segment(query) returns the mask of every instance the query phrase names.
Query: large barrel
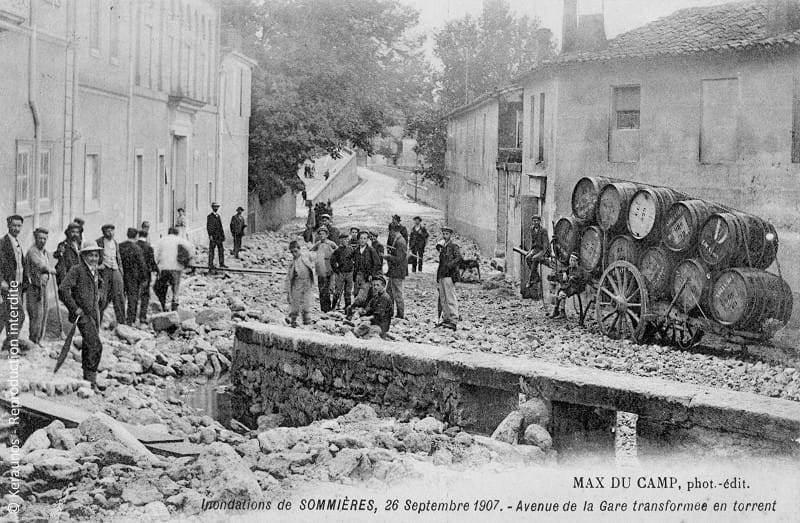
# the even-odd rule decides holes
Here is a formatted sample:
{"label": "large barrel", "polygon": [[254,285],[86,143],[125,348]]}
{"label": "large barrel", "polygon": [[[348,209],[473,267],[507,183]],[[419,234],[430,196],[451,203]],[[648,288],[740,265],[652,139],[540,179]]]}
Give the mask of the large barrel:
{"label": "large barrel", "polygon": [[558,220],[554,227],[554,235],[556,239],[556,243],[561,255],[564,260],[568,259],[569,254],[577,251],[581,233],[585,227],[585,222],[573,217],[563,217]]}
{"label": "large barrel", "polygon": [[627,221],[628,230],[634,238],[654,243],[659,240],[663,222],[667,212],[674,202],[685,199],[681,194],[671,189],[662,187],[646,187],[638,190],[633,197],[629,206]]}
{"label": "large barrel", "polygon": [[575,185],[572,195],[572,211],[574,216],[582,220],[589,222],[594,222],[596,218],[595,214],[598,196],[600,191],[613,180],[603,177],[582,177]]}
{"label": "large barrel", "polygon": [[710,215],[724,210],[719,206],[702,200],[686,200],[673,203],[667,212],[662,225],[662,239],[665,246],[675,252],[687,252],[695,250],[699,233],[703,225]]}
{"label": "large barrel", "polygon": [[738,329],[759,332],[767,319],[773,319],[785,324],[790,318],[793,304],[791,291],[788,285],[779,277],[758,269],[740,268],[731,268],[720,273],[715,282],[709,299],[711,312],[715,320],[724,325]]}
{"label": "large barrel", "polygon": [[602,260],[603,250],[603,232],[598,226],[591,226],[586,228],[581,236],[579,258],[581,266],[587,271],[592,272],[600,269]]}
{"label": "large barrel", "polygon": [[627,221],[629,204],[639,187],[637,184],[630,182],[614,182],[607,185],[599,192],[596,216],[597,222],[601,229],[611,232],[621,232],[625,230]]}
{"label": "large barrel", "polygon": [[678,308],[684,312],[690,312],[699,306],[704,310],[708,309],[706,301],[711,287],[711,278],[708,270],[701,260],[693,258],[681,261],[675,269],[673,279],[671,297],[676,298],[675,302]]}
{"label": "large barrel", "polygon": [[765,234],[765,243],[763,252],[756,265],[757,268],[766,269],[775,261],[777,254],[779,242],[777,233],[773,225],[768,222],[764,222]]}
{"label": "large barrel", "polygon": [[677,259],[674,253],[661,246],[654,246],[645,250],[640,259],[639,266],[642,275],[647,285],[650,297],[656,299],[664,297],[670,293],[672,280]]}
{"label": "large barrel", "polygon": [[607,266],[616,261],[627,261],[635,265],[638,265],[642,249],[642,242],[628,235],[619,235],[612,239],[608,246],[607,253]]}
{"label": "large barrel", "polygon": [[744,224],[735,213],[730,212],[714,213],[706,220],[701,229],[698,242],[698,252],[703,261],[712,267],[723,268],[737,264],[741,258],[741,254],[747,241],[747,232]]}

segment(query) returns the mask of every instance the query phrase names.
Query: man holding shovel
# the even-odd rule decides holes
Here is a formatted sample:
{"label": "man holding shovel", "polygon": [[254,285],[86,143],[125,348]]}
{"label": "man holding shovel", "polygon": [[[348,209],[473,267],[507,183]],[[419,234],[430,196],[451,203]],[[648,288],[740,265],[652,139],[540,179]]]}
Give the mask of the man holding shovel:
{"label": "man holding shovel", "polygon": [[[103,249],[93,241],[89,240],[84,242],[80,251],[81,263],[72,267],[59,287],[59,295],[69,312],[69,320],[72,326],[65,345],[66,352],[62,348],[62,357],[68,352],[76,324],[82,336],[82,366],[84,379],[90,382],[94,390],[102,390],[106,387],[98,385],[96,375],[102,352],[102,343],[99,335],[101,302],[105,298],[104,285],[98,266]],[[63,358],[59,358],[59,364],[56,369],[63,363]]]}

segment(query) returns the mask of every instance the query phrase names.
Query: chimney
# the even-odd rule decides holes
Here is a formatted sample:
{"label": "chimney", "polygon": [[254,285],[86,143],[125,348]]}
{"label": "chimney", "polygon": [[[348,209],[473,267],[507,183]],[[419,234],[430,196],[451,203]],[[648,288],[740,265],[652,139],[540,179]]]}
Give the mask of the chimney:
{"label": "chimney", "polygon": [[593,14],[581,15],[579,19],[577,39],[577,49],[584,51],[595,51],[607,48],[607,42],[604,24],[604,13]]}
{"label": "chimney", "polygon": [[768,0],[767,27],[766,27],[768,36],[775,36],[796,31],[800,28],[800,0]]}
{"label": "chimney", "polygon": [[562,38],[561,53],[568,53],[574,51],[576,48],[578,29],[577,0],[564,0],[563,7]]}

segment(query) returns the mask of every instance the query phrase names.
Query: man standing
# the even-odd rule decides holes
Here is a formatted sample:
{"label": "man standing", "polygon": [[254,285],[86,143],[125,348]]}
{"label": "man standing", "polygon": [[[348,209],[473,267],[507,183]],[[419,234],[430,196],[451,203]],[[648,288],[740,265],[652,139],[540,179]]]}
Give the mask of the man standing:
{"label": "man standing", "polygon": [[332,273],[331,258],[334,252],[338,248],[337,244],[329,239],[328,230],[324,227],[320,227],[317,232],[318,238],[317,242],[309,249],[316,252],[316,258],[315,262],[320,303],[321,312],[328,312],[331,308],[331,301],[330,292]]}
{"label": "man standing", "polygon": [[81,226],[77,223],[73,222],[68,225],[65,231],[65,240],[59,243],[53,257],[57,260],[56,267],[56,280],[59,285],[63,281],[71,267],[80,263],[80,249],[81,245],[80,240],[80,234]]}
{"label": "man standing", "polygon": [[91,383],[95,390],[105,388],[98,385],[96,380],[97,372],[102,353],[102,344],[99,334],[101,315],[101,311],[106,294],[103,288],[104,282],[98,264],[104,249],[88,239],[81,247],[81,263],[72,267],[59,287],[59,296],[69,311],[69,323],[76,323],[82,337],[82,358],[83,378]]}
{"label": "man standing", "polygon": [[103,249],[100,266],[101,274],[105,284],[106,296],[100,310],[100,316],[101,322],[98,327],[102,326],[102,320],[106,308],[109,302],[113,303],[115,318],[112,328],[119,322],[125,323],[125,313],[123,267],[118,243],[114,238],[115,225],[107,224],[100,229],[104,235],[97,239],[96,244]]}
{"label": "man standing", "polygon": [[149,274],[142,250],[137,241],[138,231],[134,228],[128,228],[126,232],[127,239],[119,245],[121,259],[124,277],[124,289],[127,303],[126,314],[124,322],[128,325],[132,325],[136,323],[141,287],[142,283],[146,280]]}
{"label": "man standing", "polygon": [[230,226],[230,230],[233,237],[233,255],[237,260],[239,257],[239,252],[241,251],[242,239],[244,235],[244,231],[247,226],[244,217],[241,215],[244,210],[241,206],[236,208],[236,214],[231,219]]}
{"label": "man standing", "polygon": [[285,287],[290,308],[287,322],[293,327],[297,327],[297,318],[301,313],[304,325],[310,323],[310,314],[312,294],[312,289],[316,282],[316,276],[313,263],[301,254],[300,246],[296,241],[292,241],[289,246],[293,259],[286,276]]}
{"label": "man standing", "polygon": [[441,227],[444,243],[439,256],[439,265],[437,269],[437,279],[439,298],[442,309],[442,321],[439,325],[456,331],[456,323],[459,317],[458,302],[455,291],[454,283],[458,278],[458,268],[462,259],[459,247],[452,239],[453,228],[448,227]]}
{"label": "man standing", "polygon": [[398,230],[400,234],[404,239],[408,243],[409,236],[406,227],[400,223],[402,218],[398,215],[394,214],[388,228],[389,233],[387,242],[387,246],[393,246],[393,238],[391,233],[394,229]]}
{"label": "man standing", "polygon": [[538,215],[533,215],[530,229],[531,247],[525,257],[526,261],[529,265],[530,273],[527,288],[527,294],[534,299],[541,299],[542,296],[540,284],[541,280],[539,272],[539,268],[540,264],[545,257],[549,246],[549,241],[547,231],[541,227],[541,217]]}
{"label": "man standing", "polygon": [[29,319],[29,338],[32,343],[39,344],[43,335],[48,307],[48,286],[51,275],[55,275],[56,271],[51,265],[50,260],[45,248],[49,232],[43,228],[37,228],[34,232],[34,244],[28,251],[25,261],[26,271],[30,279],[30,285],[27,290],[26,301],[26,307]]}
{"label": "man standing", "polygon": [[349,235],[342,233],[339,239],[340,245],[334,252],[331,257],[331,267],[334,277],[334,290],[333,301],[331,309],[336,310],[339,301],[344,293],[344,300],[345,308],[349,309],[351,303],[353,288],[353,256],[354,250],[349,243]]}
{"label": "man standing", "polygon": [[150,298],[150,288],[153,273],[158,273],[158,267],[155,260],[153,248],[148,241],[148,232],[142,229],[138,231],[138,237],[137,244],[141,248],[147,269],[146,276],[140,286],[139,295],[139,320],[142,324],[147,322],[147,315]]}
{"label": "man standing", "polygon": [[429,236],[426,227],[422,224],[422,220],[420,216],[413,217],[414,225],[411,230],[410,235],[409,248],[411,253],[408,258],[408,262],[411,266],[412,272],[422,271],[424,250]]}
{"label": "man standing", "polygon": [[217,212],[220,206],[217,202],[211,204],[212,211],[207,217],[207,232],[209,239],[208,266],[209,270],[214,270],[214,251],[216,248],[218,252],[219,264],[221,268],[228,268],[224,263],[224,249],[223,244],[225,239],[224,232],[220,216]]}
{"label": "man standing", "polygon": [[320,216],[320,226],[323,226],[327,229],[329,238],[338,238],[340,233],[338,229],[333,225],[331,215],[326,213]]}
{"label": "man standing", "polygon": [[85,221],[83,218],[79,217],[75,217],[72,222],[78,224],[79,228],[79,248],[83,243],[83,235],[85,228]]}
{"label": "man standing", "polygon": [[[18,215],[12,215],[7,218],[8,233],[0,241],[0,299],[2,307],[0,314],[0,335],[6,329],[6,338],[3,345],[3,349],[9,349],[12,339],[18,339],[19,333],[25,318],[25,312],[22,305],[24,292],[27,290],[28,278],[25,268],[23,251],[18,240],[18,236],[21,231],[24,219]],[[17,311],[17,318],[14,317],[13,311]]]}
{"label": "man standing", "polygon": [[[360,306],[366,303],[369,292],[371,279],[380,273],[382,265],[381,260],[377,253],[368,243],[368,235],[367,231],[361,231],[358,236],[358,246],[353,255],[354,293],[354,306]],[[352,311],[346,308],[346,313],[349,315]]]}
{"label": "man standing", "polygon": [[[159,271],[158,279],[154,285],[154,292],[159,300],[162,310],[166,311],[166,296],[168,288],[172,288],[172,299],[171,306],[173,311],[177,310],[181,276],[183,271],[191,259],[194,248],[188,241],[180,237],[178,229],[174,227],[170,227],[166,236],[162,238],[155,244],[154,251],[155,260]],[[188,263],[181,263],[185,257]]]}
{"label": "man standing", "polygon": [[391,243],[387,248],[388,253],[382,257],[388,261],[388,294],[392,299],[396,308],[396,316],[399,320],[404,318],[404,308],[403,285],[404,280],[408,274],[407,255],[407,245],[406,241],[401,234],[403,232],[398,228],[394,228],[389,233],[389,239]]}

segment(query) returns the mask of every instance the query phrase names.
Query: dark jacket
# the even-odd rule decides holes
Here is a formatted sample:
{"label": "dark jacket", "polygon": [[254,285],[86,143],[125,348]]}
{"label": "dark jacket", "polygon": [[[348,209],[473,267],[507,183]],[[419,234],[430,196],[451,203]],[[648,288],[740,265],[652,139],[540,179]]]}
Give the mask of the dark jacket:
{"label": "dark jacket", "polygon": [[55,269],[56,269],[56,280],[59,285],[64,279],[70,268],[80,263],[79,247],[66,239],[58,244],[57,248],[53,255],[53,256],[57,261]]}
{"label": "dark jacket", "polygon": [[560,274],[560,290],[564,291],[568,297],[583,292],[585,288],[587,280],[586,270],[579,266],[569,267]]}
{"label": "dark jacket", "polygon": [[385,250],[384,245],[379,242],[380,241],[374,240],[376,241],[372,241],[372,247],[378,255],[380,257],[382,257],[384,253],[385,255]]}
{"label": "dark jacket", "polygon": [[231,218],[230,227],[230,231],[233,236],[240,236],[244,235],[244,230],[247,226],[244,218],[238,214],[236,214]]}
{"label": "dark jacket", "polygon": [[424,225],[421,225],[418,230],[412,227],[410,234],[410,239],[408,243],[409,248],[413,251],[418,250],[424,249],[428,239],[429,235]]}
{"label": "dark jacket", "polygon": [[371,246],[366,246],[363,255],[360,251],[360,247],[357,246],[353,254],[354,269],[353,267],[354,278],[357,274],[361,273],[365,275],[367,281],[371,280],[372,277],[379,274],[382,267],[382,263],[381,259],[375,250]]}
{"label": "dark jacket", "polygon": [[406,241],[402,236],[398,236],[395,240],[393,245],[387,248],[388,252],[386,258],[388,262],[388,267],[387,276],[390,278],[405,278],[408,274],[407,245]]}
{"label": "dark jacket", "polygon": [[[116,256],[117,265],[120,271],[124,274],[124,268],[122,263],[122,259],[120,249],[120,242],[114,239],[117,245],[116,252]],[[102,236],[96,240],[97,245],[101,247],[105,248],[105,238]],[[99,264],[102,269],[104,267],[103,262],[103,254],[101,256]]]}
{"label": "dark jacket", "polygon": [[[8,235],[6,234],[0,240],[0,280],[9,283],[16,280],[16,273],[17,269],[16,258],[14,252],[14,248]],[[23,266],[23,277],[21,282],[17,282],[22,293],[28,288],[29,280],[25,266],[25,257],[24,250],[21,254]]]}
{"label": "dark jacket", "polygon": [[91,272],[85,262],[81,261],[80,263],[72,267],[59,287],[59,297],[69,311],[69,322],[75,322],[78,308],[82,309],[86,315],[81,321],[87,321],[90,317],[99,327],[100,323],[99,310],[105,304],[101,303],[105,294],[104,289],[104,282],[98,269],[97,274],[97,281],[92,277]]}
{"label": "dark jacket", "polygon": [[353,258],[353,248],[348,244],[337,248],[332,255],[330,261],[331,267],[334,273],[342,273],[353,272],[354,265]]}
{"label": "dark jacket", "polygon": [[439,259],[439,265],[437,269],[437,282],[443,278],[448,277],[452,278],[454,282],[458,280],[459,272],[459,266],[462,260],[459,247],[452,239],[451,241],[444,246],[440,252]]}
{"label": "dark jacket", "polygon": [[225,239],[224,230],[222,225],[221,218],[216,214],[212,212],[207,217],[207,233],[210,240],[214,240],[218,242],[223,242]]}
{"label": "dark jacket", "polygon": [[136,242],[127,241],[119,243],[119,250],[121,255],[125,287],[129,289],[138,288],[141,283],[147,281],[149,275],[149,271],[141,248]]}
{"label": "dark jacket", "polygon": [[549,240],[547,230],[540,226],[537,231],[532,225],[529,230],[531,239],[531,248],[535,253],[547,250],[549,246]]}
{"label": "dark jacket", "polygon": [[365,314],[372,316],[371,324],[380,326],[383,335],[389,330],[393,313],[393,300],[385,291],[383,293],[370,299],[365,309]]}
{"label": "dark jacket", "polygon": [[149,243],[144,240],[139,239],[141,240],[137,240],[137,245],[141,248],[147,269],[148,274],[147,278],[151,277],[149,273],[158,272],[158,267],[154,257],[154,249]]}
{"label": "dark jacket", "polygon": [[407,244],[409,240],[409,235],[407,230],[405,226],[401,224],[395,225],[391,222],[388,227],[389,234],[389,238],[387,241],[387,245],[393,245],[393,242],[391,238],[391,232],[395,229],[399,230],[401,236],[405,239]]}

